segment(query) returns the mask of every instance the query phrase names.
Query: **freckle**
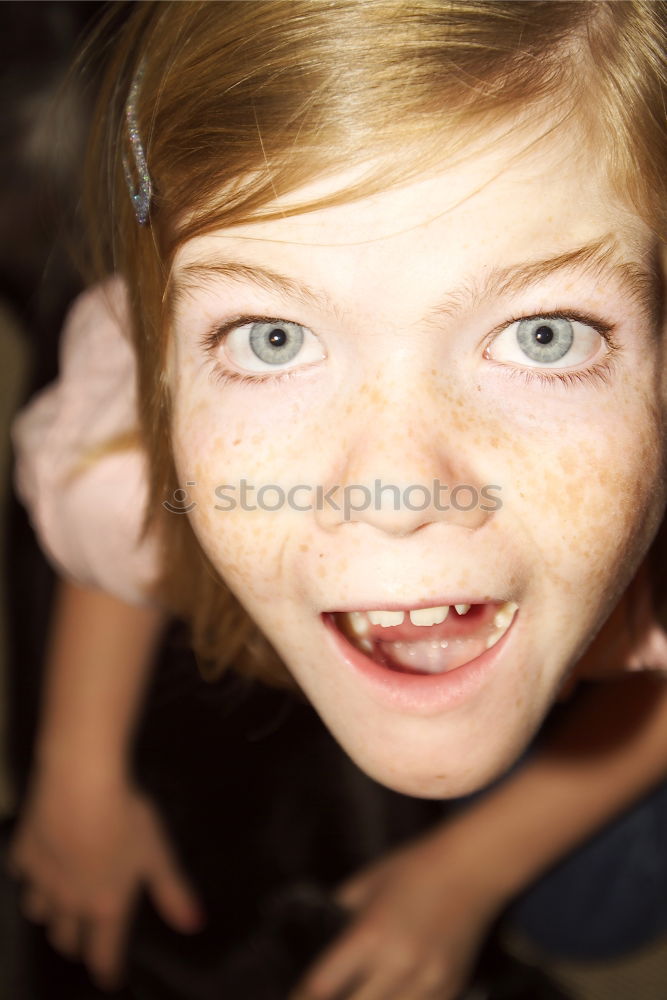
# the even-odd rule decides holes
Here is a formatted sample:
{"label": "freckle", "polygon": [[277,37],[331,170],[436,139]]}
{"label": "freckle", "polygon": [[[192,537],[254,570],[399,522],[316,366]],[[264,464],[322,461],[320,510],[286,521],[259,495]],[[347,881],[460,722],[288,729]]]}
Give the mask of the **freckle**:
{"label": "freckle", "polygon": [[305,552],[309,551],[309,546],[306,544],[302,544],[299,546],[300,550],[300,551]]}
{"label": "freckle", "polygon": [[321,579],[322,578],[326,576],[326,568],[323,564],[319,566],[318,571],[318,575]]}
{"label": "freckle", "polygon": [[232,442],[233,446],[236,446],[240,444],[242,439],[238,438]]}

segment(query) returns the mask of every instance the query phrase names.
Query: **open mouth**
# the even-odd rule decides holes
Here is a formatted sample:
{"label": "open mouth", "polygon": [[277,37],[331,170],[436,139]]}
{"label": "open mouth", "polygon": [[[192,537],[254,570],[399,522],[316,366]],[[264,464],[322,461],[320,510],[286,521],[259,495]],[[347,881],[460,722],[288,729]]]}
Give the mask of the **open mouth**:
{"label": "open mouth", "polygon": [[418,674],[443,674],[457,669],[474,660],[499,642],[509,629],[514,619],[518,606],[512,602],[493,601],[482,603],[459,603],[434,607],[409,609],[332,612],[329,617],[336,629],[360,652],[380,666],[399,673]]}

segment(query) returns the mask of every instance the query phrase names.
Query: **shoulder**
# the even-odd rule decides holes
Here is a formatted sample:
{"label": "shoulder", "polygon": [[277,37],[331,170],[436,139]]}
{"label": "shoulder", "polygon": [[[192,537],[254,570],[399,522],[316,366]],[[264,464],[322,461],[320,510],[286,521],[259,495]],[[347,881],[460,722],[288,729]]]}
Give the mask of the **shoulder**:
{"label": "shoulder", "polygon": [[[35,531],[46,554],[60,571],[84,584],[92,584],[126,599],[137,601],[146,590],[147,582],[156,577],[159,560],[156,539],[141,539],[141,527],[147,500],[147,474],[145,454],[138,444],[131,446],[138,425],[134,352],[128,337],[129,319],[126,290],[121,279],[114,277],[78,296],[69,311],[62,334],[59,376],[27,404],[14,420],[11,431],[15,455],[14,481],[17,493],[29,511]],[[118,441],[126,442],[122,448],[113,446]]]}
{"label": "shoulder", "polygon": [[61,376],[75,367],[85,362],[96,348],[113,346],[117,351],[131,350],[129,337],[130,317],[127,292],[123,280],[117,276],[112,276],[105,281],[87,290],[77,297],[67,313],[61,337],[59,360]]}

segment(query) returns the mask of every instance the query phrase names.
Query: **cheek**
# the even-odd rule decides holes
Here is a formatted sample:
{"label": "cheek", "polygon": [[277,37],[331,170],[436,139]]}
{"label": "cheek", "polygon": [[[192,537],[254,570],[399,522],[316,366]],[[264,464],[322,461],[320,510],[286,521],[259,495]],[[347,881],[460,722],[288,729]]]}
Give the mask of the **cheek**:
{"label": "cheek", "polygon": [[608,612],[627,584],[656,532],[665,507],[664,463],[665,445],[662,418],[650,399],[639,394],[624,408],[580,410],[576,423],[555,422],[543,435],[525,434],[516,441],[511,461],[511,490],[520,529],[538,557],[548,580],[557,586],[559,596],[582,602],[582,613],[596,605]]}
{"label": "cheek", "polygon": [[262,497],[264,508],[274,507],[280,495],[278,491],[298,481],[307,481],[310,432],[300,432],[301,421],[282,418],[278,423],[270,407],[245,413],[246,406],[233,406],[234,391],[228,392],[223,406],[218,395],[203,392],[194,385],[189,394],[182,393],[175,406],[172,424],[172,445],[180,485],[187,490],[195,505],[189,517],[202,547],[225,580],[241,599],[266,601],[268,595],[275,595],[275,585],[284,576],[283,552],[301,526],[302,531],[305,515],[281,507],[277,510],[258,509],[258,496]]}

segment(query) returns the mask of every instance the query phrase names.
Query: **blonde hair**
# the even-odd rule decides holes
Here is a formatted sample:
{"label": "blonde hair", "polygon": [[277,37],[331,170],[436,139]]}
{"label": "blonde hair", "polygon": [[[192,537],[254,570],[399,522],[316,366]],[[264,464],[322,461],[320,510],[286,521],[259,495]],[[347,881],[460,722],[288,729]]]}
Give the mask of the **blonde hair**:
{"label": "blonde hair", "polygon": [[[269,0],[210,2],[141,2],[118,24],[114,12],[97,37],[104,40],[106,65],[90,142],[87,200],[94,235],[93,258],[100,273],[117,270],[127,282],[138,365],[141,434],[149,457],[151,491],[146,523],[158,523],[166,553],[160,593],[167,606],[190,622],[204,673],[214,675],[230,663],[276,684],[292,684],[287,672],[202,552],[187,519],[165,515],[161,502],[178,488],[169,439],[170,399],[164,373],[170,319],[169,275],[175,254],[185,241],[214,229],[276,214],[275,200],[328,173],[353,166],[366,168],[362,179],[327,202],[349,200],[417,176],[516,115],[561,121],[573,116],[582,122],[617,194],[631,204],[661,238],[667,231],[667,11],[663,4],[636,0],[616,2],[479,2],[475,0]],[[141,65],[141,83],[137,112],[154,190],[149,227],[136,224],[120,160],[128,145],[124,114],[127,95]]]}

